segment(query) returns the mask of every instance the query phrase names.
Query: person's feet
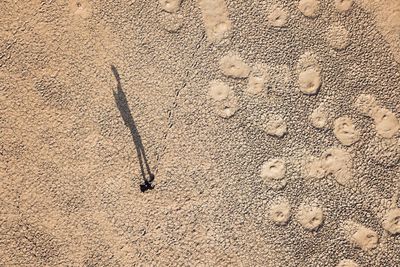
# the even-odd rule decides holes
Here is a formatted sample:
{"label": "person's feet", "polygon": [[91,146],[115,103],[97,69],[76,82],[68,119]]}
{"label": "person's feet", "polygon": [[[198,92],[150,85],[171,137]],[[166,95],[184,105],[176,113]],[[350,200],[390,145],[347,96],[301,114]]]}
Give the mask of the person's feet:
{"label": "person's feet", "polygon": [[155,177],[154,174],[150,174],[149,177],[149,179],[144,181],[141,185],[140,183],[140,188],[141,192],[147,192],[145,191],[150,190],[154,189],[155,185],[153,183]]}

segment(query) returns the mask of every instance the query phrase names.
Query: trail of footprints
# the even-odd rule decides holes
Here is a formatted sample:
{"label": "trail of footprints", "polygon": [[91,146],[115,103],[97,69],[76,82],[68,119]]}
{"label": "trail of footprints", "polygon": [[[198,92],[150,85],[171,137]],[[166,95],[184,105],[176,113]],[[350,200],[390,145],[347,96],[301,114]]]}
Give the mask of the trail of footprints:
{"label": "trail of footprints", "polygon": [[[319,179],[333,177],[337,183],[345,187],[352,183],[352,158],[345,148],[337,147],[330,147],[322,155],[311,157],[303,163],[303,174],[306,179]],[[281,198],[272,201],[269,206],[268,216],[273,223],[280,226],[286,225],[292,217],[307,231],[315,231],[322,227],[325,218],[324,209],[316,200],[301,204],[298,208],[293,207],[287,199]],[[219,69],[224,76],[233,79],[248,79],[248,84],[244,92],[255,97],[262,93],[270,78],[268,71],[272,68],[266,64],[250,64],[244,61],[238,53],[231,51],[219,60]],[[322,103],[309,116],[310,124],[317,129],[330,128],[337,139],[344,147],[349,147],[360,140],[361,133],[354,123],[351,116],[345,116],[334,118],[334,114]],[[360,113],[373,119],[377,137],[391,139],[398,133],[400,125],[398,120],[393,112],[384,107],[380,106],[373,95],[360,94],[353,105]],[[293,70],[297,77],[298,91],[305,95],[317,95],[323,84],[322,68],[316,55],[311,52],[305,52],[298,60],[296,68]],[[227,83],[220,80],[211,80],[208,90],[210,102],[215,109],[216,114],[226,119],[232,117],[239,108],[238,100]],[[365,251],[372,250],[378,246],[379,238],[377,232],[353,221],[348,221],[342,224],[342,232],[351,244]],[[286,168],[287,162],[282,158],[272,158],[265,161],[260,170],[260,175],[266,185],[274,189],[282,189],[287,185]],[[327,29],[325,37],[328,45],[333,49],[338,50],[345,49],[350,43],[350,34],[346,28],[339,24],[333,24]],[[393,234],[400,234],[400,209],[395,206],[385,210],[381,218],[381,224],[386,233]],[[283,116],[274,115],[267,118],[262,128],[269,135],[276,138],[282,138],[289,130]],[[289,17],[289,13],[283,6],[275,5],[268,10],[268,24],[272,27],[285,27]],[[319,15],[319,0],[299,0],[298,7],[303,15],[311,18]],[[221,41],[222,35],[218,39],[209,27],[214,28],[205,20],[212,20],[208,11],[204,11],[206,0],[201,1],[207,33],[211,42]],[[353,5],[353,0],[334,0],[337,12],[347,12]],[[349,259],[344,259],[336,266],[359,266],[356,262]],[[232,24],[228,23],[224,29],[230,29]],[[226,16],[226,9],[224,6],[224,18],[229,21]]]}
{"label": "trail of footprints", "polygon": [[[330,147],[320,156],[311,156],[302,163],[304,178],[309,180],[333,177],[337,183],[345,187],[352,183],[352,159],[350,153],[340,147]],[[264,63],[250,64],[244,61],[239,53],[232,51],[221,57],[218,63],[221,73],[231,79],[247,79],[248,85],[243,91],[250,96],[258,96],[264,92],[265,85],[272,82],[271,72],[274,68]],[[287,199],[279,198],[270,202],[268,214],[270,220],[277,225],[282,226],[287,225],[292,217],[307,231],[315,231],[322,227],[325,217],[323,206],[316,200],[303,203],[293,208]],[[321,104],[308,117],[311,125],[318,129],[330,129],[339,142],[345,147],[349,147],[360,140],[361,133],[354,123],[351,116],[344,116],[336,118],[326,105]],[[373,119],[375,131],[379,138],[391,139],[399,132],[400,124],[398,119],[393,112],[378,104],[374,96],[366,94],[360,94],[354,102],[354,107],[363,115]],[[203,21],[208,39],[211,43],[221,43],[231,35],[232,24],[229,18],[228,10],[224,0],[197,0],[202,13]],[[304,95],[317,95],[323,85],[323,70],[316,55],[309,51],[301,55],[293,72],[297,77],[297,90]],[[227,119],[233,116],[239,109],[239,101],[234,92],[227,83],[221,80],[213,80],[209,82],[208,95],[210,102],[218,116]],[[342,224],[342,231],[345,236],[354,246],[366,251],[372,250],[378,246],[379,238],[377,232],[358,223],[350,220]],[[260,176],[266,185],[274,189],[282,189],[287,185],[286,168],[287,162],[282,158],[272,158],[265,161],[260,168]],[[350,44],[350,32],[342,25],[336,22],[327,29],[325,35],[326,42],[333,50],[343,50]],[[381,214],[381,225],[386,232],[393,235],[400,233],[400,209],[393,204]],[[289,130],[283,116],[276,114],[265,119],[261,127],[272,138],[282,138]],[[267,11],[267,22],[270,27],[277,28],[286,27],[290,15],[287,9],[279,4],[274,4]],[[299,0],[297,8],[307,18],[315,18],[321,13],[319,0]],[[180,8],[181,0],[160,0],[160,5],[162,9],[170,14],[176,13]],[[332,0],[337,12],[342,13],[349,11],[353,5],[353,0]],[[338,263],[337,267],[356,267],[357,263],[349,259],[343,259]]]}

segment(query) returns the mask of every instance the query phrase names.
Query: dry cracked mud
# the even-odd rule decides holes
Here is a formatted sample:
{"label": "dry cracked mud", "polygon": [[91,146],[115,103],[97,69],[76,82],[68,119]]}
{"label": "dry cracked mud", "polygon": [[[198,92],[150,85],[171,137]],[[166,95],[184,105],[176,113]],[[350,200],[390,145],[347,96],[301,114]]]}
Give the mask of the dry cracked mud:
{"label": "dry cracked mud", "polygon": [[0,8],[0,266],[343,266],[400,266],[400,123],[400,1],[356,0],[151,0],[31,0],[1,0]]}

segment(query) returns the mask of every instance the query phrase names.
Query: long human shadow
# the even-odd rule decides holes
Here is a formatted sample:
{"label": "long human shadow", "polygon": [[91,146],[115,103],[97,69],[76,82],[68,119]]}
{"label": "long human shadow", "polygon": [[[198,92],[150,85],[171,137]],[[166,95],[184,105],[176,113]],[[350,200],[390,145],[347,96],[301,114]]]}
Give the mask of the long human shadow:
{"label": "long human shadow", "polygon": [[140,186],[140,191],[144,192],[155,187],[153,183],[154,179],[154,175],[151,171],[142,142],[140,135],[138,131],[134,120],[131,113],[126,96],[122,88],[120,77],[118,72],[115,66],[111,64],[111,69],[117,81],[117,91],[113,90],[113,93],[116,105],[119,110],[124,123],[129,129],[134,142],[140,166],[141,172],[143,178],[143,182]]}

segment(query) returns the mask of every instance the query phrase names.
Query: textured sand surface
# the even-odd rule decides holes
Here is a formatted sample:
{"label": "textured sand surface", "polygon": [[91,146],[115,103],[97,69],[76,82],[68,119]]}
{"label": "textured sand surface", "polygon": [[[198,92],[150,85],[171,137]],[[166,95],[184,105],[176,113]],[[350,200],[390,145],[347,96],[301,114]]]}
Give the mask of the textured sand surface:
{"label": "textured sand surface", "polygon": [[0,266],[342,266],[400,266],[400,0],[253,0],[112,0],[1,0],[0,8]]}

